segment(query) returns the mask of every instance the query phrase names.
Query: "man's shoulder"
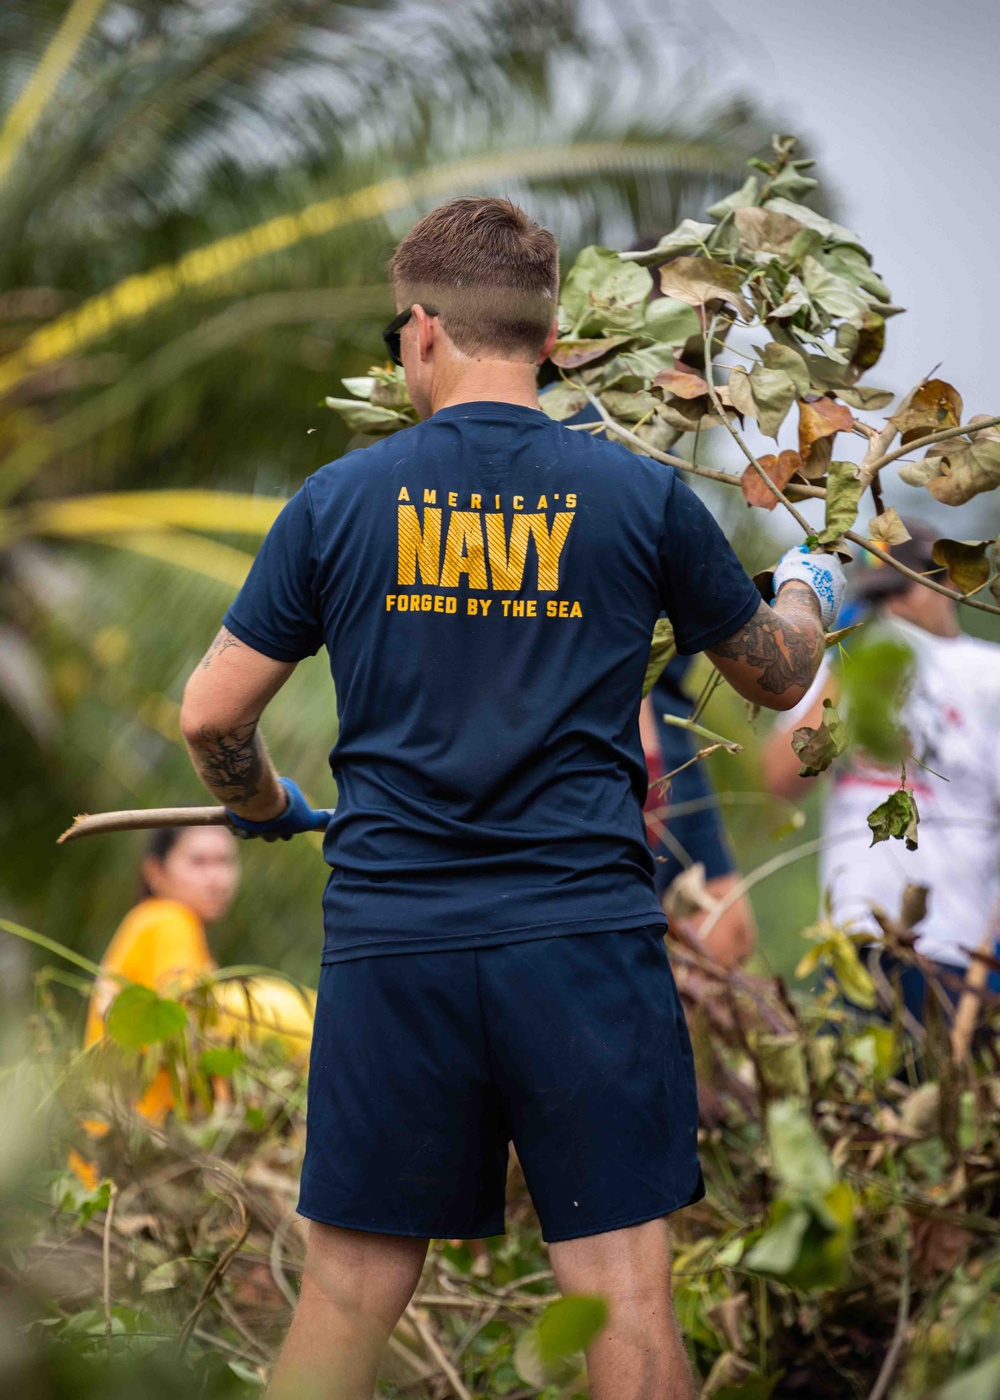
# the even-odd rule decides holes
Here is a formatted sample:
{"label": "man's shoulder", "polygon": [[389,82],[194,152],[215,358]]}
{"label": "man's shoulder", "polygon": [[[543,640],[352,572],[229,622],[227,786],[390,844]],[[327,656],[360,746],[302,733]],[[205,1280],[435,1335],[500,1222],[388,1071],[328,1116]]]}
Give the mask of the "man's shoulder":
{"label": "man's shoulder", "polygon": [[675,468],[631,448],[602,433],[598,435],[553,420],[553,428],[564,451],[587,463],[591,469],[612,471],[618,479],[631,480],[669,493],[676,476]]}
{"label": "man's shoulder", "polygon": [[323,494],[355,483],[359,477],[371,478],[373,474],[390,470],[399,464],[400,459],[421,452],[423,445],[423,431],[428,424],[418,423],[388,436],[357,447],[323,465],[305,479],[309,492]]}

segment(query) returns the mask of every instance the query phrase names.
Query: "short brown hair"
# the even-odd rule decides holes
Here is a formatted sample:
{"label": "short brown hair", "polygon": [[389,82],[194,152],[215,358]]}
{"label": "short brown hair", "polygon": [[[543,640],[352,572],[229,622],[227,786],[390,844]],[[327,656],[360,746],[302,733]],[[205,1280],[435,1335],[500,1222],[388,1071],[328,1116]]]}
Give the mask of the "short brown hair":
{"label": "short brown hair", "polygon": [[388,266],[396,290],[405,301],[435,308],[457,349],[470,353],[495,350],[503,357],[535,358],[541,350],[556,311],[559,282],[559,254],[555,237],[507,198],[461,197],[442,205],[422,218],[399,244]]}

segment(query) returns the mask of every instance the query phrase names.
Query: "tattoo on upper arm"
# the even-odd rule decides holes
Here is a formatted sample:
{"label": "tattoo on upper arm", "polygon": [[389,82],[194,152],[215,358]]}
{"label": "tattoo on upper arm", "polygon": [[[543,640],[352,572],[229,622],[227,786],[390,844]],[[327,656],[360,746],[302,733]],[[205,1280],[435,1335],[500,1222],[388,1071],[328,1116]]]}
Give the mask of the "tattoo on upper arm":
{"label": "tattoo on upper arm", "polygon": [[232,647],[239,647],[244,644],[224,627],[222,627],[206,653],[200,664],[201,668],[207,669],[213,658]]}
{"label": "tattoo on upper arm", "polygon": [[759,688],[766,693],[779,695],[794,687],[806,688],[812,683],[824,650],[824,642],[814,598],[809,589],[804,597],[789,583],[782,591],[780,610],[762,602],[754,616],[733,635],[709,649],[714,655],[746,663],[761,673],[758,679]]}
{"label": "tattoo on upper arm", "polygon": [[264,766],[263,744],[258,733],[257,721],[251,721],[228,731],[205,727],[201,728],[190,742],[200,775],[211,790],[231,802],[244,802],[258,794],[260,780]]}

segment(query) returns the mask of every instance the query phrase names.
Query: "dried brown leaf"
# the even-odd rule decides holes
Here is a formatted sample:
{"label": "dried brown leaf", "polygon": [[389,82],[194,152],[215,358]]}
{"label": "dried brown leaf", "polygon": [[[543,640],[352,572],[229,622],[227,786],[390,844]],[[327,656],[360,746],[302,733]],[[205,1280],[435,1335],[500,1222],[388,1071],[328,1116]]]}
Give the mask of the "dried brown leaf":
{"label": "dried brown leaf", "polygon": [[993,541],[962,541],[943,538],[935,542],[932,551],[933,561],[947,570],[947,578],[952,585],[965,595],[974,593],[984,586],[990,578],[991,568],[987,553]]}
{"label": "dried brown leaf", "polygon": [[701,306],[716,301],[722,301],[734,307],[747,322],[753,318],[753,311],[741,291],[744,274],[739,267],[700,257],[680,257],[660,268],[660,283],[663,294],[693,306]]}
{"label": "dried brown leaf", "polygon": [[[779,489],[783,488],[794,474],[801,471],[802,465],[798,452],[787,448],[777,455],[769,454],[758,458],[759,464]],[[748,465],[741,478],[742,492],[749,506],[773,510],[778,503],[778,498],[761,479],[753,465]]]}
{"label": "dried brown leaf", "polygon": [[678,366],[674,368],[661,370],[652,380],[652,387],[657,387],[674,396],[689,400],[708,394],[708,383],[699,375],[684,366]]}
{"label": "dried brown leaf", "polygon": [[890,546],[903,543],[911,538],[909,533],[894,507],[889,507],[883,512],[873,517],[869,523],[869,536],[874,543],[882,543]]}
{"label": "dried brown leaf", "polygon": [[936,431],[959,426],[962,420],[962,398],[956,389],[944,380],[932,379],[922,383],[913,391],[900,408],[890,419],[900,432],[902,445]]}
{"label": "dried brown leaf", "polygon": [[811,402],[799,401],[799,454],[802,459],[802,472],[810,481],[823,475],[828,468],[832,454],[833,438],[837,432],[853,430],[855,419],[848,408],[828,397],[824,397]]}

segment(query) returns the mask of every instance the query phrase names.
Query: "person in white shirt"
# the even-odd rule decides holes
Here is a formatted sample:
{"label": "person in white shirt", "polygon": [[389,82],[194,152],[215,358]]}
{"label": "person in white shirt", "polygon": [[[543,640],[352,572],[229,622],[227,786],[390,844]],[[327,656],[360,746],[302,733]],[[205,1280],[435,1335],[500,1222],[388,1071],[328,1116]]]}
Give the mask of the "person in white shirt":
{"label": "person in white shirt", "polygon": [[[917,951],[946,974],[963,973],[970,954],[997,925],[1000,865],[1000,646],[961,633],[956,603],[880,563],[856,570],[851,593],[871,606],[881,627],[911,649],[899,718],[907,737],[906,786],[912,789],[920,815],[918,848],[911,851],[895,838],[872,846],[867,816],[900,785],[899,764],[886,765],[854,747],[831,766],[822,824],[821,886],[836,924],[880,934],[871,906],[897,917],[907,883],[928,887],[928,912],[915,926]],[[800,760],[790,745],[793,730],[821,723],[824,699],[838,700],[838,671],[827,655],[811,690],[796,708],[781,715],[770,735],[764,754],[764,781],[771,792],[797,801],[813,780],[799,777]],[[937,569],[930,553],[935,534],[919,522],[906,521],[912,539],[893,548],[893,556],[920,573]],[[923,979],[913,969],[903,979],[907,1009],[920,1018],[923,1002]]]}

